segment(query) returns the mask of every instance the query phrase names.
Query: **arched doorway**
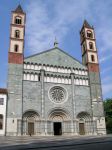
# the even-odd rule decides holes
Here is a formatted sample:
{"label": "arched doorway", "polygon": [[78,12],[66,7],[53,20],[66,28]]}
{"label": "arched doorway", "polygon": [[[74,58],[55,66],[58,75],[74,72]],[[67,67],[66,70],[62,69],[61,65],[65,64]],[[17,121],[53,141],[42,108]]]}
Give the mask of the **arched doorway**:
{"label": "arched doorway", "polygon": [[79,124],[79,133],[80,135],[84,135],[90,132],[91,124],[91,119],[92,121],[90,114],[86,112],[82,112],[78,114],[77,117]]}
{"label": "arched doorway", "polygon": [[85,135],[85,124],[83,119],[80,119],[79,122],[79,134],[81,135]]}
{"label": "arched doorway", "polygon": [[59,114],[58,114],[54,116],[52,120],[53,122],[53,131],[54,135],[62,135],[62,125],[63,119],[61,115]]}
{"label": "arched doorway", "polygon": [[37,133],[36,129],[37,131],[36,124],[39,119],[39,116],[37,112],[33,111],[28,111],[24,113],[23,116],[23,130],[24,134],[29,135],[34,135]]}
{"label": "arched doorway", "polygon": [[60,135],[64,134],[65,130],[66,130],[65,127],[65,123],[68,121],[70,121],[69,116],[65,111],[60,109],[55,109],[57,110],[54,110],[50,113],[49,118],[49,119],[52,123],[53,135]]}

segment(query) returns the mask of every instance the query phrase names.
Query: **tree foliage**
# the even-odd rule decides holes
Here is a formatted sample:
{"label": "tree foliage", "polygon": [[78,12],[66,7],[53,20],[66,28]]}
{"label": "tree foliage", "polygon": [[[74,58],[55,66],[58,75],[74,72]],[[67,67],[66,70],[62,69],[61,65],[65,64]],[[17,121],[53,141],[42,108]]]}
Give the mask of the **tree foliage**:
{"label": "tree foliage", "polygon": [[106,120],[106,123],[107,133],[112,133],[112,98],[109,98],[105,100],[104,103],[104,108]]}

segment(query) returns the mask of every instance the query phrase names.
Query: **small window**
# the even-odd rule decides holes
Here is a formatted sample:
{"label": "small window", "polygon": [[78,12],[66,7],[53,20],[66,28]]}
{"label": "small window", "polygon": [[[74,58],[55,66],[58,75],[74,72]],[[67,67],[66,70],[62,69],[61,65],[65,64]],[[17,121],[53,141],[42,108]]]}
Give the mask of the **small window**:
{"label": "small window", "polygon": [[4,115],[0,114],[0,130],[4,129],[3,128],[3,116]]}
{"label": "small window", "polygon": [[15,30],[15,36],[16,38],[20,38],[20,31],[19,30]]}
{"label": "small window", "polygon": [[91,61],[94,62],[95,62],[95,59],[94,55],[91,55]]}
{"label": "small window", "polygon": [[18,52],[19,46],[18,45],[14,45],[14,51],[17,52]]}
{"label": "small window", "polygon": [[21,17],[16,17],[15,20],[15,24],[22,24],[22,20]]}
{"label": "small window", "polygon": [[93,35],[91,31],[87,31],[87,37],[89,38],[93,38]]}
{"label": "small window", "polygon": [[93,49],[93,43],[91,42],[89,42],[89,49]]}
{"label": "small window", "polygon": [[0,105],[4,105],[4,98],[0,98]]}

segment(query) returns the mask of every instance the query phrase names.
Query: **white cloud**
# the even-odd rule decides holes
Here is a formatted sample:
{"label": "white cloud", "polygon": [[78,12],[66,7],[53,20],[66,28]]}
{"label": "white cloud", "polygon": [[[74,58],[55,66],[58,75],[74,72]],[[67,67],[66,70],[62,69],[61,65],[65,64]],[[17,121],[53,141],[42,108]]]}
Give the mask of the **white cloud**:
{"label": "white cloud", "polygon": [[107,25],[104,26],[106,27],[102,26],[98,27],[97,32],[97,36],[99,40],[98,39],[98,43],[100,43],[100,52],[103,52],[104,53],[105,51],[108,56],[110,49],[112,53],[112,41],[111,43],[112,37],[112,30],[111,26]]}
{"label": "white cloud", "polygon": [[[111,10],[112,1],[110,0],[106,1],[102,0],[96,1],[98,0],[45,0],[30,0],[30,4],[26,3],[27,22],[26,25],[26,43],[29,50],[29,54],[36,52],[39,52],[53,47],[53,43],[56,35],[59,42],[59,43],[63,43],[66,36],[71,29],[75,31],[75,26],[78,25],[80,30],[80,26],[79,26],[82,21],[82,20],[86,19],[95,26],[95,30],[96,34],[97,44],[99,52],[99,58],[101,63],[106,63],[112,56],[112,18],[111,20],[112,8]],[[112,91],[112,86],[109,82],[109,84],[103,84],[103,90],[104,94],[107,94]],[[111,70],[109,66],[107,64],[107,68],[105,70],[102,66],[102,74],[106,72],[107,71]],[[75,44],[79,45],[79,42]]]}
{"label": "white cloud", "polygon": [[100,63],[101,63],[108,60],[108,59],[112,59],[112,55],[105,55],[107,56],[103,55],[100,59]]}
{"label": "white cloud", "polygon": [[28,47],[31,51],[37,51],[44,50],[48,48],[53,46],[53,44],[55,36],[56,36],[60,43],[61,41],[61,44],[65,36],[69,30],[70,26],[73,22],[75,24],[76,21],[80,18],[82,18],[84,13],[86,14],[88,13],[86,13],[89,7],[89,4],[91,1],[86,2],[82,0],[78,1],[78,3],[76,4],[77,1],[75,0],[66,0],[62,0],[52,1],[46,0],[46,4],[45,1],[41,0],[35,1],[35,0],[30,2],[30,3],[31,4],[26,6],[27,14],[26,34],[26,39]]}
{"label": "white cloud", "polygon": [[[59,42],[59,43],[63,43],[63,41],[67,33],[69,32],[70,26],[74,26],[74,28],[76,24],[79,24],[80,20],[87,18],[92,22],[94,22],[97,27],[95,30],[96,30],[98,42],[98,47],[100,52],[105,51],[112,48],[112,42],[109,41],[112,39],[112,30],[111,26],[112,22],[110,20],[110,23],[108,17],[109,19],[108,9],[111,3],[110,1],[109,1],[105,3],[103,1],[85,0],[56,0],[57,1],[51,0],[34,0],[29,2],[26,6],[27,15],[26,34],[27,47],[29,48],[31,53],[34,51],[38,52],[39,51],[44,50],[48,48],[53,47],[53,44],[55,36],[56,36]],[[105,24],[104,20],[108,20]],[[104,14],[105,9],[106,11]]]}
{"label": "white cloud", "polygon": [[106,68],[102,68],[101,74],[102,74],[106,73],[107,75],[107,72],[112,70],[112,67],[108,67]]}

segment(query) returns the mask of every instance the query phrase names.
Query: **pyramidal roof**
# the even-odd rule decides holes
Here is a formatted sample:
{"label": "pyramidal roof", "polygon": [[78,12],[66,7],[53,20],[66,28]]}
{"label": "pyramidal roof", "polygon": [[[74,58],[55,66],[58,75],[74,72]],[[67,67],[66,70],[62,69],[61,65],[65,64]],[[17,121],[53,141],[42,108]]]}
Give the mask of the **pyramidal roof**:
{"label": "pyramidal roof", "polygon": [[83,26],[88,28],[92,28],[92,26],[90,26],[90,24],[86,21],[88,20],[84,20]]}
{"label": "pyramidal roof", "polygon": [[14,12],[20,13],[24,13],[24,12],[20,4],[19,4],[15,10]]}

